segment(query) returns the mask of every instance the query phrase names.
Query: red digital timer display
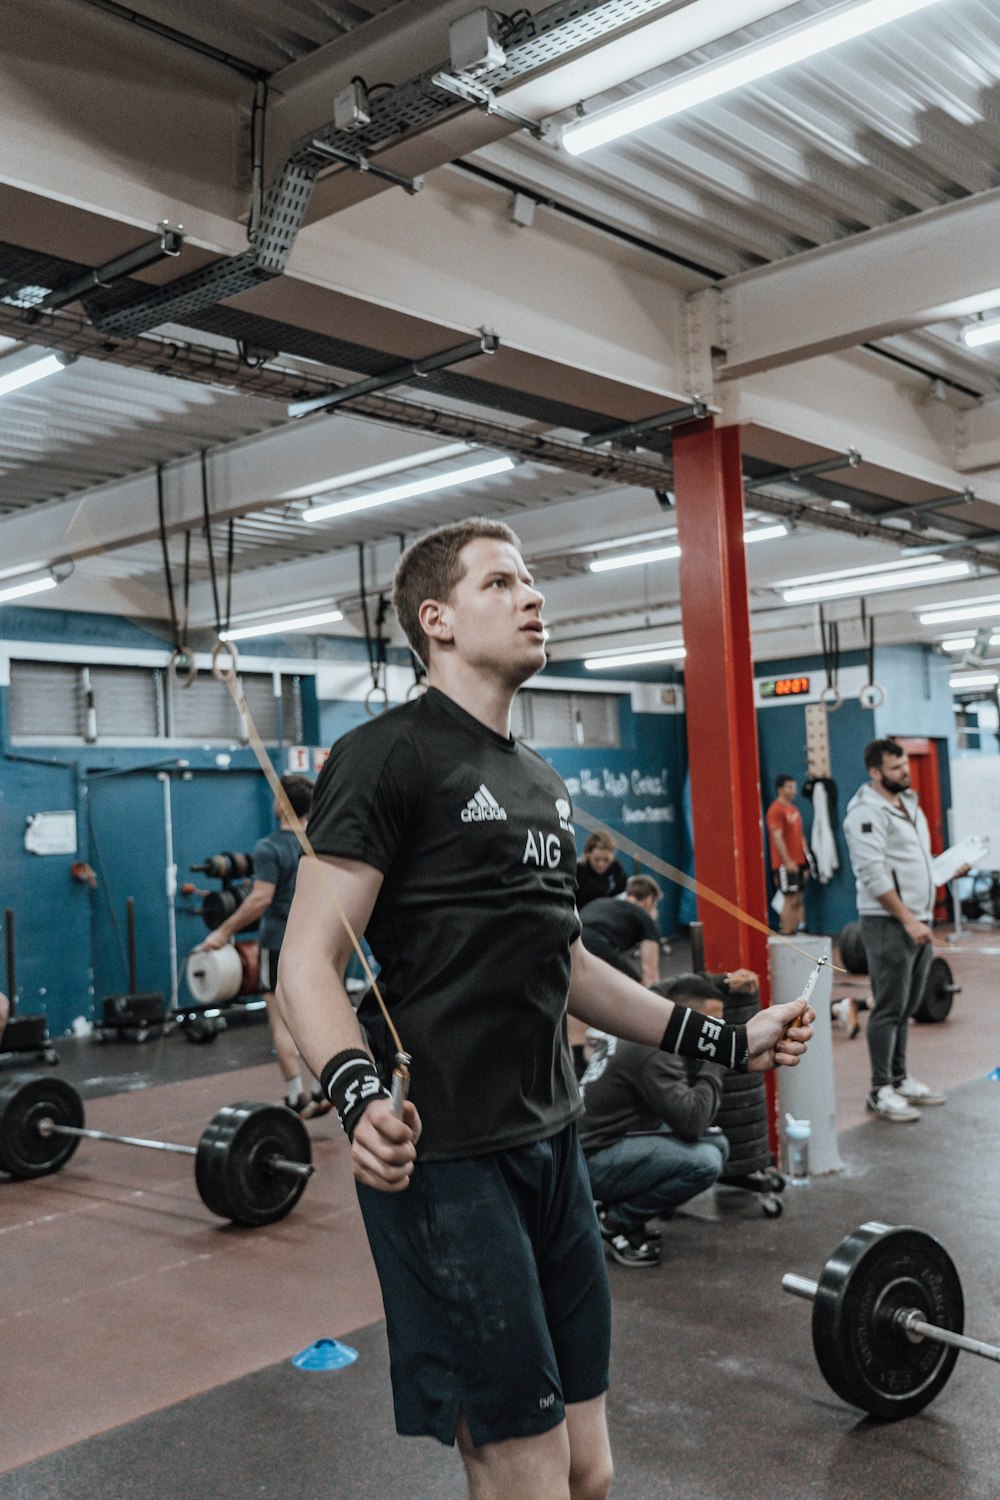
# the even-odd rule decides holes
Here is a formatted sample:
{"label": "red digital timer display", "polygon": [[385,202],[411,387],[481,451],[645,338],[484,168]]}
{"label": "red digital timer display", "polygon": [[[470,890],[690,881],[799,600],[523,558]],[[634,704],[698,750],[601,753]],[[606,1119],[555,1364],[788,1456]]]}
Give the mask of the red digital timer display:
{"label": "red digital timer display", "polygon": [[810,694],[810,678],[806,676],[794,676],[761,681],[760,686],[760,695],[761,699],[779,697],[796,697]]}

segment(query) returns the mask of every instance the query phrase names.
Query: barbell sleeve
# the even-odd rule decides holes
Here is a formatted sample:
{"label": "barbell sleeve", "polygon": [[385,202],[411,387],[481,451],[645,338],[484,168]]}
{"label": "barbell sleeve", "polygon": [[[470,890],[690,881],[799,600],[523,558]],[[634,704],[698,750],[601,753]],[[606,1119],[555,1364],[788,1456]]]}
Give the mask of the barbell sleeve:
{"label": "barbell sleeve", "polygon": [[782,1286],[784,1290],[792,1294],[808,1300],[814,1300],[818,1289],[817,1282],[792,1273],[786,1273],[782,1278]]}
{"label": "barbell sleeve", "polygon": [[[901,1334],[915,1342],[924,1339],[953,1347],[978,1356],[1000,1362],[1000,1348],[921,1319],[919,1309],[898,1310],[893,1319]],[[782,1278],[782,1288],[787,1292],[807,1300],[813,1300],[818,1290],[818,1282],[792,1273],[786,1273]]]}

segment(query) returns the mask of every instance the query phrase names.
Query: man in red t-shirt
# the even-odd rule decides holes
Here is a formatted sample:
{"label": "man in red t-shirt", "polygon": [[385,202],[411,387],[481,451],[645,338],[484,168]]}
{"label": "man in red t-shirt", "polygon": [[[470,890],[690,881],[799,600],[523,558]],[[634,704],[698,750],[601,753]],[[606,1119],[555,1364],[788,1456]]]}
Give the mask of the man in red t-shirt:
{"label": "man in red t-shirt", "polygon": [[804,884],[808,876],[802,816],[795,804],[797,784],[792,775],[780,774],[775,778],[776,797],[767,810],[765,819],[769,837],[770,861],[775,887],[783,893],[784,901],[779,919],[780,931],[783,935],[794,935],[804,918]]}

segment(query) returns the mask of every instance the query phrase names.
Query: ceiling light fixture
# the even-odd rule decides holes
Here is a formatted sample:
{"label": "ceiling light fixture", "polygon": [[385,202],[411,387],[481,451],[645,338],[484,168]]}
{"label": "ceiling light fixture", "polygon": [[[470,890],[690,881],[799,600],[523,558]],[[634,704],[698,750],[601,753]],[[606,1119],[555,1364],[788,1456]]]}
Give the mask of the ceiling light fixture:
{"label": "ceiling light fixture", "polygon": [[[616,569],[653,563],[678,558],[681,554],[680,545],[669,545],[665,547],[621,555],[614,558],[593,560],[589,564],[590,571],[597,572],[611,571]],[[775,539],[788,534],[788,528],[781,523],[770,526],[754,528],[744,531],[744,540],[746,544]],[[621,545],[621,542],[615,544],[605,543],[599,546]],[[667,534],[676,534],[676,530]]]}
{"label": "ceiling light fixture", "polygon": [[344,617],[340,610],[335,609],[306,616],[279,618],[255,625],[236,628],[220,633],[220,639],[224,642],[283,634],[312,628],[341,621]]}
{"label": "ceiling light fixture", "polygon": [[932,5],[938,0],[864,0],[860,3],[843,4],[713,62],[695,68],[628,99],[566,125],[562,133],[562,144],[571,155],[578,155],[767,76]]}
{"label": "ceiling light fixture", "polygon": [[603,655],[584,659],[584,668],[589,671],[596,671],[654,663],[682,660],[687,655],[682,642],[674,642],[639,650],[635,650],[624,653]]}
{"label": "ceiling light fixture", "polygon": [[13,370],[6,374],[0,373],[0,396],[4,396],[35,382],[59,372],[75,361],[76,356],[58,353],[49,355]]}
{"label": "ceiling light fixture", "polygon": [[985,619],[1000,616],[1000,598],[993,596],[961,601],[950,601],[932,611],[919,614],[919,622],[924,625],[933,625],[962,620]]}
{"label": "ceiling light fixture", "polygon": [[37,594],[57,587],[59,580],[51,575],[41,579],[37,579],[27,582],[14,585],[0,590],[0,603],[4,603],[12,600]]}
{"label": "ceiling light fixture", "polygon": [[602,572],[663,561],[678,558],[681,554],[680,545],[669,545],[664,547],[627,554],[616,557],[593,560],[588,564],[591,572]]}
{"label": "ceiling light fixture", "polygon": [[[941,649],[949,653],[962,652],[972,649],[976,642],[976,636],[969,635],[964,637],[943,639],[940,643]],[[990,636],[989,646],[1000,646],[1000,634]]]}
{"label": "ceiling light fixture", "polygon": [[516,466],[514,460],[507,456],[479,463],[442,475],[435,475],[393,486],[389,488],[349,499],[313,507],[302,514],[302,520],[311,523],[367,510],[395,501],[408,499],[465,484],[511,470]]}
{"label": "ceiling light fixture", "polygon": [[993,672],[980,672],[950,677],[950,688],[960,690],[984,687],[996,687],[998,683],[998,675]]}
{"label": "ceiling light fixture", "polygon": [[801,586],[783,590],[782,597],[786,603],[803,603],[856,595],[861,595],[898,588],[921,586],[925,583],[964,576],[970,571],[968,564],[941,562],[934,566],[885,573]]}
{"label": "ceiling light fixture", "polygon": [[872,562],[864,565],[814,574],[785,578],[777,581],[771,586],[778,590],[807,585],[873,576],[883,572],[900,571],[914,568],[918,566],[940,562],[944,560],[940,554],[929,554],[918,564],[911,558],[905,558],[878,563]]}
{"label": "ceiling light fixture", "polygon": [[987,322],[979,322],[963,329],[963,337],[965,344],[969,347],[977,347],[1000,341],[1000,319]]}
{"label": "ceiling light fixture", "polygon": [[472,445],[466,442],[458,442],[437,448],[391,460],[281,492],[276,498],[287,500],[311,498],[365,483],[371,480],[444,461],[472,451]]}

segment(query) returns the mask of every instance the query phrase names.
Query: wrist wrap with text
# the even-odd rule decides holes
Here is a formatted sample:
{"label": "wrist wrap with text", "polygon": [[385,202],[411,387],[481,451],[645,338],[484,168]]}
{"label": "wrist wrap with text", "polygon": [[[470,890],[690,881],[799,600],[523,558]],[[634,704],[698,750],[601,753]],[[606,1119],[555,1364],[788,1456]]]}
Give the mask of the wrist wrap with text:
{"label": "wrist wrap with text", "polygon": [[660,1044],[660,1049],[698,1060],[718,1063],[732,1070],[747,1072],[749,1051],[746,1026],[734,1025],[702,1014],[676,1002]]}
{"label": "wrist wrap with text", "polygon": [[347,1049],[337,1054],[325,1065],[320,1076],[320,1084],[323,1095],[329,1099],[336,1109],[349,1140],[353,1140],[353,1132],[366,1106],[375,1098],[386,1098],[390,1095],[383,1085],[370,1056],[361,1049]]}

